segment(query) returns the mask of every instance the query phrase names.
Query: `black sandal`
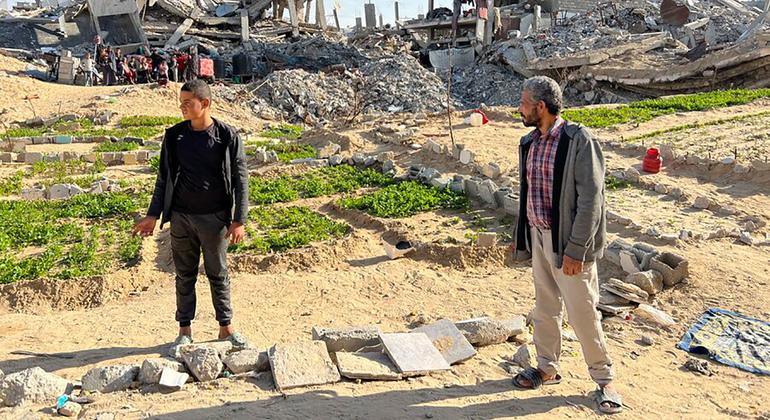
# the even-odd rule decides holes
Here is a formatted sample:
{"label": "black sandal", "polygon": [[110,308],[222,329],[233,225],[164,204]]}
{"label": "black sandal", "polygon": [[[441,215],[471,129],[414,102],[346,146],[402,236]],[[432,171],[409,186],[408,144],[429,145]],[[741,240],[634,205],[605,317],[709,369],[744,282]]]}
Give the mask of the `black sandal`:
{"label": "black sandal", "polygon": [[[519,373],[513,378],[513,384],[516,389],[523,390],[532,390],[537,389],[544,385],[553,385],[561,383],[562,378],[558,373],[555,377],[548,380],[544,380],[541,371],[538,369],[530,367]],[[531,385],[529,386],[522,386],[520,379],[525,379],[529,381]]]}

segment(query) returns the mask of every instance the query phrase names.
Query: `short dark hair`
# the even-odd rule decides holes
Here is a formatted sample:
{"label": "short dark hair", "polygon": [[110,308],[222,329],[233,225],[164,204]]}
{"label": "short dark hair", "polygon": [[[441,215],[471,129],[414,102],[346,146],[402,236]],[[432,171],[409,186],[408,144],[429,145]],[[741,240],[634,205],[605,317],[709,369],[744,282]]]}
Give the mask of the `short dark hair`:
{"label": "short dark hair", "polygon": [[189,92],[193,94],[198,100],[211,99],[211,91],[209,85],[203,80],[199,79],[195,79],[187,82],[181,87],[181,92]]}
{"label": "short dark hair", "polygon": [[550,114],[555,115],[559,115],[563,108],[563,100],[561,88],[555,80],[546,76],[536,76],[525,80],[523,86],[523,90],[529,92],[534,102],[536,103],[542,100]]}

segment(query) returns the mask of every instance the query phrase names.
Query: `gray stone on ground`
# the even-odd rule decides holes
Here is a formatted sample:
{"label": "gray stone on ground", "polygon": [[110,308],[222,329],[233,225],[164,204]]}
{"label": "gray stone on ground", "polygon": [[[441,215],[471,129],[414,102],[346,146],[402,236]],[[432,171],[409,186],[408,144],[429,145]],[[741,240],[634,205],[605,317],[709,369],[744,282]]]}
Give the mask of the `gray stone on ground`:
{"label": "gray stone on ground", "polygon": [[393,333],[391,334],[382,334],[381,339],[386,353],[400,371],[404,376],[412,376],[428,374],[433,371],[450,370],[450,366],[440,352],[433,344],[426,334],[422,333]]}
{"label": "gray stone on ground", "polygon": [[139,373],[138,380],[143,384],[156,384],[160,381],[161,374],[164,368],[169,368],[182,373],[186,373],[186,369],[183,364],[175,360],[167,358],[152,358],[144,360]]}
{"label": "gray stone on ground", "polygon": [[398,380],[402,378],[396,367],[386,354],[378,352],[355,353],[341,352],[336,352],[335,357],[340,373],[343,377],[351,379],[374,380]]}
{"label": "gray stone on ground", "polygon": [[648,270],[630,274],[625,278],[625,282],[636,286],[648,293],[650,295],[654,295],[661,292],[664,286],[662,274],[655,270]]}
{"label": "gray stone on ground", "polygon": [[450,365],[465,361],[475,356],[477,352],[459,329],[450,320],[442,319],[431,324],[420,327],[409,332],[414,333],[422,333],[426,334],[436,348]]}
{"label": "gray stone on ground", "polygon": [[711,204],[711,200],[707,197],[703,196],[698,196],[695,200],[692,206],[697,209],[699,209],[704,210],[709,208]]}
{"label": "gray stone on ground", "polygon": [[232,373],[237,374],[255,371],[259,372],[268,371],[270,368],[268,356],[266,351],[260,351],[256,349],[244,349],[229,354],[223,359],[223,363]]}
{"label": "gray stone on ground", "polygon": [[271,369],[276,386],[279,391],[287,390],[293,388],[306,386],[319,385],[338,382],[341,378],[338,369],[331,360],[326,345],[323,341],[304,341],[285,344],[278,344],[270,348],[268,353]]}
{"label": "gray stone on ground", "polygon": [[183,351],[183,357],[188,370],[193,374],[195,378],[202,382],[210,381],[215,379],[219,376],[223,369],[223,364],[220,358],[220,354],[213,347],[198,347],[198,348]]}
{"label": "gray stone on ground", "polygon": [[366,351],[367,347],[371,351],[381,351],[379,337],[382,332],[379,326],[373,325],[366,326],[358,326],[338,328],[327,328],[315,326],[312,329],[312,339],[322,341],[326,343],[327,349],[330,353],[341,352],[339,351],[351,352]]}
{"label": "gray stone on ground", "polygon": [[477,246],[482,248],[487,247],[495,247],[497,240],[497,234],[494,232],[479,232],[477,240]]}
{"label": "gray stone on ground", "polygon": [[34,367],[15,373],[6,375],[0,383],[0,402],[6,406],[11,407],[29,403],[50,403],[56,400],[57,397],[69,391],[72,386],[69,381],[54,374],[46,372],[41,367]]}
{"label": "gray stone on ground", "polygon": [[647,303],[649,300],[649,294],[637,286],[630,284],[614,278],[609,278],[601,287],[602,289],[634,302],[639,303]]}
{"label": "gray stone on ground", "polygon": [[115,365],[104,367],[91,369],[84,375],[81,381],[83,390],[88,391],[97,391],[101,393],[107,393],[125,390],[130,388],[137,379],[140,369],[138,366],[130,365]]}
{"label": "gray stone on ground", "polygon": [[689,275],[689,261],[683,257],[669,252],[665,252],[655,256],[651,259],[649,268],[657,271],[661,273],[663,277],[663,282],[666,287],[672,287],[680,282]]}
{"label": "gray stone on ground", "polygon": [[82,406],[75,402],[71,401],[67,401],[62,407],[57,410],[58,414],[67,417],[73,417],[77,418],[82,410]]}
{"label": "gray stone on ground", "polygon": [[522,368],[525,369],[529,368],[535,365],[533,354],[530,350],[529,345],[524,344],[520,346],[517,350],[512,359],[514,363],[515,363]]}
{"label": "gray stone on ground", "polygon": [[641,271],[641,266],[639,261],[636,256],[632,251],[628,250],[621,250],[619,254],[620,264],[622,268],[626,273],[631,274]]}
{"label": "gray stone on ground", "polygon": [[601,289],[599,296],[599,303],[605,305],[618,305],[622,306],[629,305],[631,301],[608,291]]}
{"label": "gray stone on ground", "polygon": [[494,320],[487,317],[483,317],[456,322],[455,324],[459,330],[463,333],[470,343],[476,346],[485,346],[504,343],[511,337],[521,334],[525,331],[526,325],[526,320],[522,317],[515,317],[509,320]]}
{"label": "gray stone on ground", "polygon": [[640,341],[643,345],[647,346],[651,346],[655,344],[655,342],[654,338],[648,335],[642,335],[640,339]]}

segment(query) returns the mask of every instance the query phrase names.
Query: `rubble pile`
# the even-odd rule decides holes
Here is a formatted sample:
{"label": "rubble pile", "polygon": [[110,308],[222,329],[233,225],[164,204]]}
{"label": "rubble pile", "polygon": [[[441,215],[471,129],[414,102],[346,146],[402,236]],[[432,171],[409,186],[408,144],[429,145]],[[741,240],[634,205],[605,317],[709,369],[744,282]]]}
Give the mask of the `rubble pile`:
{"label": "rubble pile", "polygon": [[524,78],[508,68],[498,65],[486,63],[467,67],[454,69],[452,81],[452,96],[460,103],[463,108],[476,108],[483,104],[490,106],[518,106],[521,88]]}
{"label": "rubble pile", "polygon": [[438,76],[421,66],[417,60],[405,55],[400,55],[371,62],[361,67],[360,71],[363,75],[365,82],[362,93],[366,95],[364,111],[413,112],[436,112],[446,108],[446,91],[445,85]]}

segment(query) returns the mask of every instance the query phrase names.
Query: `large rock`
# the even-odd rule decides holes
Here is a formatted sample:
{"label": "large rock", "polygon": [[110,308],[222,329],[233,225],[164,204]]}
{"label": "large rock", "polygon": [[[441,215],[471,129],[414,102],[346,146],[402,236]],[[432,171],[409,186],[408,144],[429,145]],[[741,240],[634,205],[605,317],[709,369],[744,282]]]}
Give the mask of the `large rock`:
{"label": "large rock", "polygon": [[340,328],[326,328],[314,326],[312,329],[312,336],[313,340],[319,340],[326,343],[327,349],[330,353],[345,351],[345,352],[372,351],[379,351],[381,343],[379,337],[382,332],[378,326],[372,325],[367,326]]}
{"label": "large rock", "polygon": [[153,358],[151,359],[146,359],[143,363],[140,370],[138,380],[143,384],[157,384],[159,381],[164,368],[169,368],[181,373],[186,373],[186,370],[183,364],[178,362],[178,361],[166,358]]}
{"label": "large rock", "polygon": [[0,383],[0,400],[6,406],[17,406],[22,404],[35,403],[50,403],[55,400],[59,396],[70,391],[72,386],[69,381],[54,374],[46,372],[37,366],[23,371],[7,375]]}
{"label": "large rock", "polygon": [[524,317],[518,317],[508,320],[503,321],[491,319],[487,317],[483,317],[461,321],[454,323],[472,345],[483,346],[504,343],[511,337],[524,333],[526,324]]}
{"label": "large rock", "polygon": [[649,270],[630,274],[626,277],[625,282],[636,286],[648,293],[650,295],[654,295],[663,290],[663,277],[661,273],[655,270]]}
{"label": "large rock", "polygon": [[254,349],[246,349],[228,354],[223,361],[224,364],[232,373],[237,374],[254,371],[261,372],[270,370],[269,358],[268,357],[267,352]]}
{"label": "large rock", "polygon": [[663,282],[666,287],[672,287],[680,282],[689,275],[689,263],[687,259],[681,256],[669,252],[665,252],[652,258],[650,262],[650,269],[655,270],[661,273],[663,277]]}
{"label": "large rock", "polygon": [[202,382],[214,380],[219,376],[223,369],[223,365],[218,351],[210,347],[199,347],[188,351],[184,351],[183,356],[186,366],[195,377]]}
{"label": "large rock", "polygon": [[130,388],[137,379],[140,369],[138,366],[130,365],[116,365],[99,368],[94,368],[88,371],[82,378],[82,388],[86,391],[97,391],[101,393],[107,393],[125,390]]}

